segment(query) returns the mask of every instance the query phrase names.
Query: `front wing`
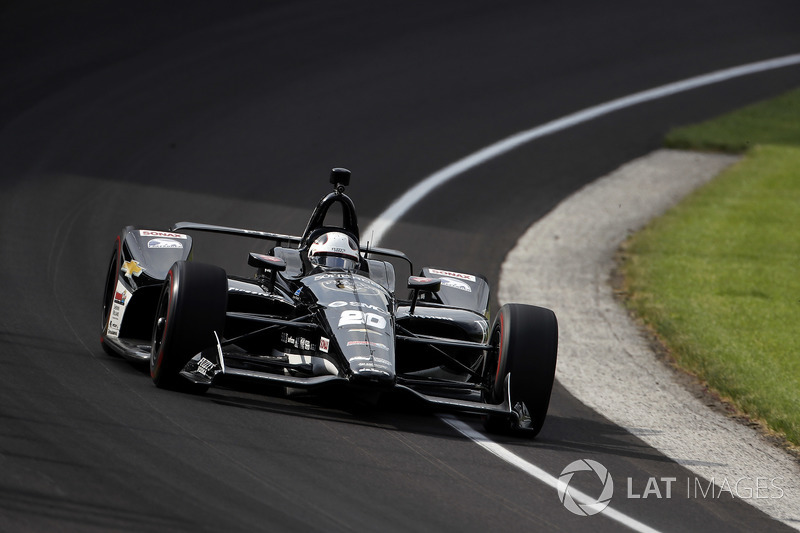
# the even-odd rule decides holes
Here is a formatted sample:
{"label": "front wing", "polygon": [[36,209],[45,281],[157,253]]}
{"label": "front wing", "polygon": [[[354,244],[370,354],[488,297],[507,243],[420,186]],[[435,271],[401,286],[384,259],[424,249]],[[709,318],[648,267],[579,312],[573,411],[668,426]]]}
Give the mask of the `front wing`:
{"label": "front wing", "polygon": [[[335,375],[312,376],[308,377],[292,375],[287,373],[282,374],[251,369],[239,368],[226,364],[226,359],[222,349],[222,344],[217,336],[217,346],[197,355],[187,363],[181,373],[183,377],[196,384],[212,385],[219,377],[226,376],[259,380],[274,384],[298,388],[310,389],[337,384],[346,384],[350,382],[347,378]],[[489,404],[481,401],[478,391],[464,391],[459,397],[443,394],[436,394],[436,383],[424,383],[426,392],[422,392],[412,381],[399,378],[393,390],[409,394],[431,406],[444,409],[482,414],[496,414],[511,417],[517,416],[511,405],[510,372],[504,381],[504,401],[499,404]]]}

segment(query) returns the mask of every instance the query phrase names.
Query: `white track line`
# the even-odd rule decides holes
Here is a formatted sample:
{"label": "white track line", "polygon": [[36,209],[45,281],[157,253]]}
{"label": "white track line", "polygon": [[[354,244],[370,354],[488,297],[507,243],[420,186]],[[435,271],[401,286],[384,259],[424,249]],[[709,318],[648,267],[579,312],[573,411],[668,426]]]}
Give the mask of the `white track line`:
{"label": "white track line", "polygon": [[[800,64],[800,53],[721,70],[672,83],[627,96],[585,109],[503,139],[445,167],[424,179],[397,199],[369,225],[363,235],[369,235],[373,245],[377,245],[400,218],[434,189],[463,173],[477,166],[533,140],[576,126],[612,112],[701,87],[752,74]],[[555,478],[457,419],[442,416],[443,420],[465,436],[503,460],[555,488]],[[637,531],[651,532],[655,530],[611,508],[606,508],[602,514]],[[587,497],[587,501],[594,501]]]}
{"label": "white track line", "polygon": [[585,109],[503,139],[447,166],[422,180],[396,200],[374,220],[363,234],[369,236],[374,246],[379,244],[385,235],[400,218],[434,189],[463,173],[477,166],[531,141],[575,126],[613,112],[646,102],[739,77],[794,65],[800,64],[800,53],[726,69],[672,83],[627,96]]}
{"label": "white track line", "polygon": [[[439,418],[489,452],[554,489],[554,501],[558,483],[558,479],[535,465],[523,459],[499,444],[493,441],[464,422],[448,415],[443,415]],[[659,533],[657,530],[624,514],[609,506],[604,509],[600,514],[617,522],[635,531],[643,533]],[[570,494],[577,502],[586,505],[595,504],[597,499],[571,487]]]}

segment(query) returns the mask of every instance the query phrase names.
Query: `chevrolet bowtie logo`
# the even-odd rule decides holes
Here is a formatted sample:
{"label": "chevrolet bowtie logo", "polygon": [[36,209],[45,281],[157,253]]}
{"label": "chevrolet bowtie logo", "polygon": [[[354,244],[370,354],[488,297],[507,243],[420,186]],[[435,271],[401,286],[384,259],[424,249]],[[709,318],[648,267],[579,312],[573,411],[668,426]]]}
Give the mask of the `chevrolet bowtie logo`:
{"label": "chevrolet bowtie logo", "polygon": [[129,278],[138,277],[142,273],[144,269],[139,265],[137,261],[125,261],[121,269],[125,274]]}

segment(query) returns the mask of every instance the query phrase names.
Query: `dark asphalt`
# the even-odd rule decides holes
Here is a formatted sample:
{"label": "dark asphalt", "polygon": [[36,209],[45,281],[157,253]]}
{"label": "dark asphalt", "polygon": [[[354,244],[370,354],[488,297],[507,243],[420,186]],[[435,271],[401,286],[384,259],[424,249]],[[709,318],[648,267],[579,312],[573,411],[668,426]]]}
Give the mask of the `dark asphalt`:
{"label": "dark asphalt", "polygon": [[[79,2],[4,2],[0,14],[0,531],[366,531],[616,531],[621,526],[601,516],[579,518],[563,509],[554,490],[507,465],[455,432],[432,414],[395,405],[373,412],[324,398],[293,398],[217,388],[201,398],[157,390],[143,371],[103,353],[98,342],[102,285],[114,235],[124,224],[163,227],[182,219],[293,233],[301,232],[317,199],[328,190],[327,172],[336,165],[354,171],[350,193],[360,211],[362,228],[411,185],[444,166],[506,136],[599,103],[695,75],[800,51],[800,5],[793,1],[621,2],[235,2],[231,7],[209,2],[144,2],[118,4],[87,0]],[[427,197],[381,243],[407,251],[417,263],[480,271],[496,282],[501,260],[523,230],[581,185],[656,147],[667,130],[783,92],[800,84],[800,67],[735,80],[622,111],[538,141],[470,171]],[[649,477],[674,477],[682,488],[691,474],[584,406],[557,385],[545,429],[534,442],[500,439],[512,451],[556,476],[575,459],[591,458],[607,466],[616,481],[613,506],[661,531],[778,531],[783,527],[738,499],[714,498],[627,499],[625,480],[630,476],[641,488]],[[209,246],[197,253],[229,261]]]}

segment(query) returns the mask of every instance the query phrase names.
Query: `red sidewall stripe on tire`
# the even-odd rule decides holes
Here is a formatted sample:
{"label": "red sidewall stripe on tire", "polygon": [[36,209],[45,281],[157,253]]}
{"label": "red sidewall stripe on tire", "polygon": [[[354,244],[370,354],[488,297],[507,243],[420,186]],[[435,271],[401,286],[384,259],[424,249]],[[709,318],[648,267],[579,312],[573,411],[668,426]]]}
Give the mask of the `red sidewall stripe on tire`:
{"label": "red sidewall stripe on tire", "polygon": [[167,312],[165,318],[165,322],[162,333],[161,343],[158,355],[152,374],[155,374],[155,372],[160,371],[163,358],[164,345],[168,328],[172,306],[171,301],[172,303],[173,294],[175,290],[172,270],[170,270],[168,274],[169,291],[167,307]]}
{"label": "red sidewall stripe on tire", "polygon": [[495,379],[495,383],[497,383],[501,366],[501,360],[503,352],[504,336],[504,325],[503,314],[502,309],[499,315],[500,325],[500,335],[498,345],[498,354],[496,374]]}

